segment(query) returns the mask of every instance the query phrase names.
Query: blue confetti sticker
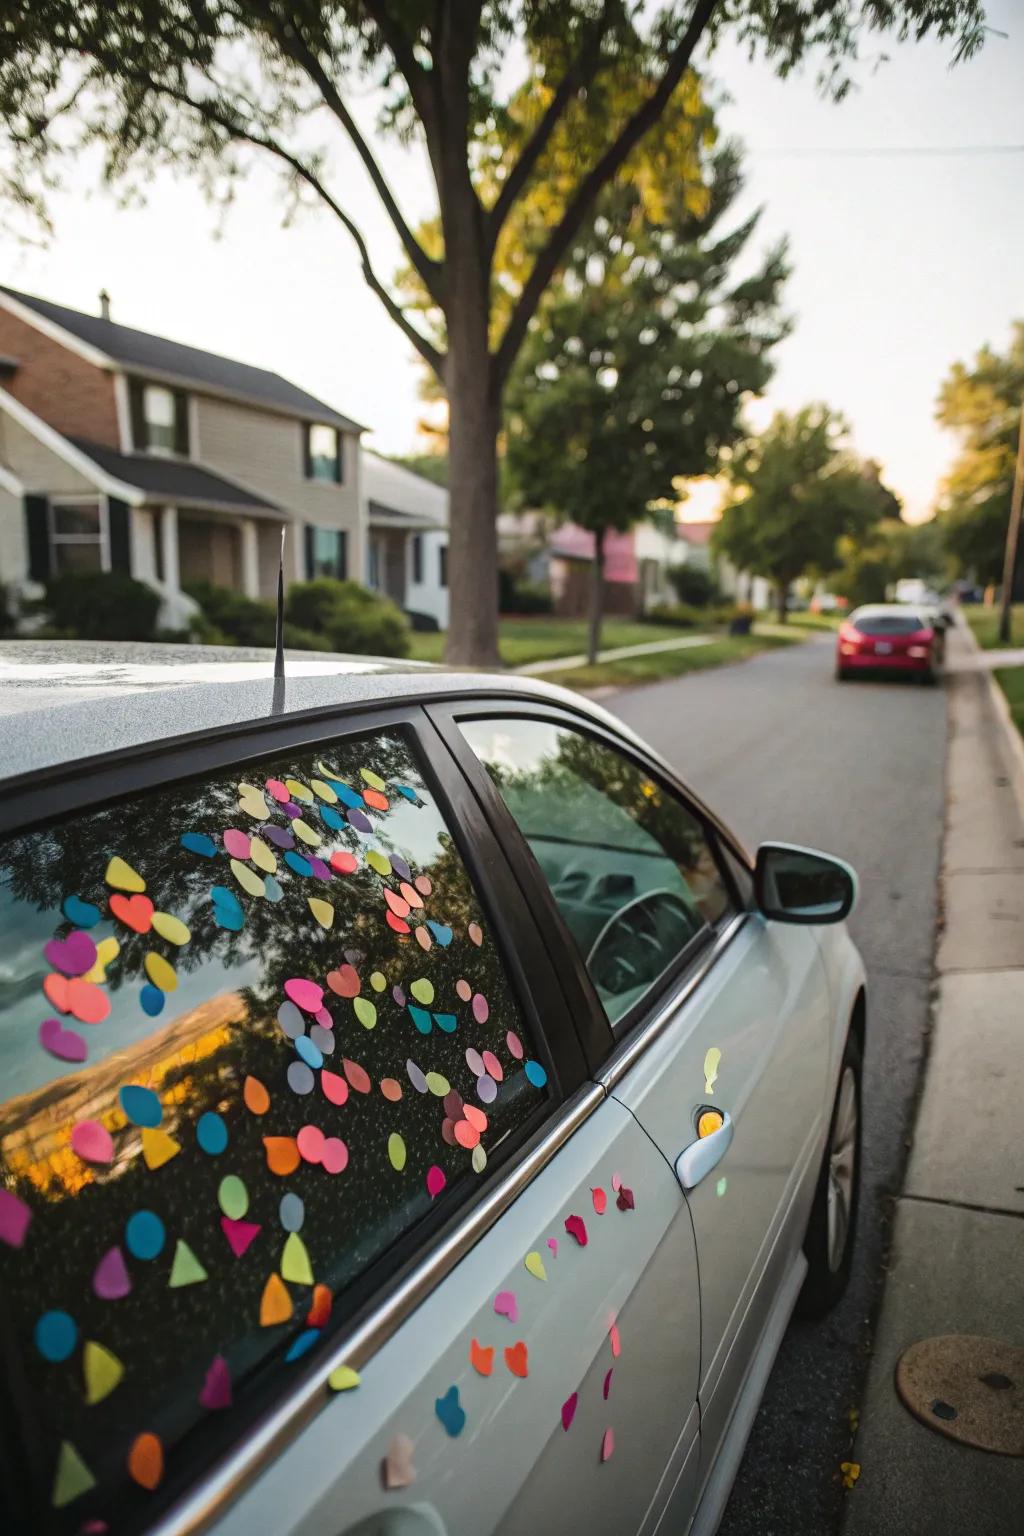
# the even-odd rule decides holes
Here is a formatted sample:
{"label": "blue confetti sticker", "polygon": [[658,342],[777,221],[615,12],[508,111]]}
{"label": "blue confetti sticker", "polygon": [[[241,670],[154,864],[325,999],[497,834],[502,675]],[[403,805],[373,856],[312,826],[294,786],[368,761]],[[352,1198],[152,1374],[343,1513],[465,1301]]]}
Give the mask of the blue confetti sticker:
{"label": "blue confetti sticker", "polygon": [[320,817],[326,825],[334,830],[340,830],[345,824],[344,818],[332,806],[320,806]]}
{"label": "blue confetti sticker", "polygon": [[214,917],[217,925],[230,931],[240,931],[244,924],[244,912],[237,898],[233,892],[222,886],[213,886],[210,892],[210,898],[214,908]]}
{"label": "blue confetti sticker", "polygon": [[212,1156],[218,1156],[226,1150],[228,1143],[228,1130],[225,1122],[219,1113],[210,1111],[203,1114],[197,1123],[196,1130],[197,1141],[202,1151]]}
{"label": "blue confetti sticker", "polygon": [[94,926],[99,922],[101,915],[100,909],[75,895],[70,895],[64,899],[63,908],[64,916],[76,927],[82,929],[88,929]]}
{"label": "blue confetti sticker", "polygon": [[320,1336],[320,1331],[316,1329],[307,1329],[293,1341],[284,1357],[286,1362],[293,1362],[303,1357],[313,1346]]}
{"label": "blue confetti sticker", "polygon": [[166,1239],[165,1225],[154,1212],[147,1210],[136,1211],[129,1219],[125,1228],[125,1243],[130,1253],[134,1258],[145,1261],[151,1260],[157,1257],[163,1249]]}
{"label": "blue confetti sticker", "polygon": [[310,1068],[317,1069],[321,1068],[323,1064],[323,1056],[321,1052],[307,1036],[300,1036],[294,1042],[295,1050],[300,1057]]}
{"label": "blue confetti sticker", "polygon": [[37,1350],[48,1362],[55,1363],[66,1360],[72,1353],[76,1345],[78,1333],[77,1326],[71,1316],[63,1311],[56,1310],[45,1313],[38,1319],[34,1332],[34,1338]]}
{"label": "blue confetti sticker", "polygon": [[284,861],[293,871],[301,876],[310,876],[312,872],[312,866],[308,860],[296,852],[289,850],[284,855]]}
{"label": "blue confetti sticker", "polygon": [[187,850],[207,858],[211,858],[215,856],[217,850],[213,839],[208,835],[203,833],[187,832],[181,836],[180,841],[182,846]]}
{"label": "blue confetti sticker", "polygon": [[436,942],[442,947],[446,947],[451,944],[453,937],[453,929],[448,925],[429,920],[426,925]]}
{"label": "blue confetti sticker", "polygon": [[273,874],[267,874],[264,879],[265,893],[265,898],[270,902],[275,903],[283,899],[284,893],[283,889]]}
{"label": "blue confetti sticker", "polygon": [[429,1035],[432,1027],[431,1013],[410,1003],[409,1012],[417,1030],[424,1035]]}
{"label": "blue confetti sticker", "polygon": [[162,1108],[159,1097],[152,1089],[139,1085],[124,1085],[119,1090],[119,1100],[121,1108],[127,1119],[137,1126],[152,1128],[158,1127],[162,1118]]}
{"label": "blue confetti sticker", "polygon": [[439,1029],[448,1034],[454,1033],[457,1027],[458,1021],[456,1015],[445,1013],[434,1013],[433,1018]]}
{"label": "blue confetti sticker", "polygon": [[143,1010],[149,1017],[154,1017],[160,1014],[165,1004],[165,995],[161,990],[150,983],[146,983],[142,988],[140,994],[140,1002]]}
{"label": "blue confetti sticker", "polygon": [[393,785],[397,792],[410,802],[415,803],[419,798],[416,790],[408,786],[402,785]]}
{"label": "blue confetti sticker", "polygon": [[524,1069],[527,1079],[534,1087],[543,1088],[547,1082],[547,1073],[543,1066],[537,1061],[531,1059],[526,1061]]}

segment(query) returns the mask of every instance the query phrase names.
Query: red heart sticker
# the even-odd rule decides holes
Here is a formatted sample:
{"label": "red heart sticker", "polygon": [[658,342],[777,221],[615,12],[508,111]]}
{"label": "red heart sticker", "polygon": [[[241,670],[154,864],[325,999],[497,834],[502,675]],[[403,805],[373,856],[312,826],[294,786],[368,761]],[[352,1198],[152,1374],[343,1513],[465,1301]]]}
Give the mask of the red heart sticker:
{"label": "red heart sticker", "polygon": [[154,909],[153,903],[146,895],[136,894],[129,897],[118,892],[111,896],[109,903],[110,910],[119,921],[139,934],[144,934],[150,931]]}
{"label": "red heart sticker", "polygon": [[520,1378],[525,1378],[529,1375],[528,1366],[528,1351],[525,1342],[517,1340],[517,1344],[504,1348],[504,1357],[509,1370],[516,1376]]}

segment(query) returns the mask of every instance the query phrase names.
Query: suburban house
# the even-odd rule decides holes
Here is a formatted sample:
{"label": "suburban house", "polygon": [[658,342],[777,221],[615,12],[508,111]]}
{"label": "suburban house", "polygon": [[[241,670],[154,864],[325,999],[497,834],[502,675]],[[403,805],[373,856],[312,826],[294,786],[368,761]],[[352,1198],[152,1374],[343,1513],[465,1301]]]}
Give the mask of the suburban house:
{"label": "suburban house", "polygon": [[176,628],[193,607],[181,594],[185,583],[204,580],[233,587],[252,597],[271,597],[276,592],[281,526],[286,526],[286,577],[290,582],[322,575],[367,580],[410,608],[447,622],[444,558],[437,547],[446,542],[447,492],[371,456],[370,491],[362,489],[361,425],[275,373],[115,323],[103,294],[100,315],[90,315],[0,286],[0,582],[17,588],[66,570],[121,569],[157,588],[164,600],[159,622]]}
{"label": "suburban house", "polygon": [[[672,531],[652,521],[644,521],[624,533],[608,532],[604,541],[605,612],[616,615],[640,615],[676,599],[670,572],[685,561],[686,553],[678,526]],[[594,559],[594,535],[571,522],[557,527],[550,537],[549,579],[555,611],[566,616],[583,616],[588,610],[591,572]]]}

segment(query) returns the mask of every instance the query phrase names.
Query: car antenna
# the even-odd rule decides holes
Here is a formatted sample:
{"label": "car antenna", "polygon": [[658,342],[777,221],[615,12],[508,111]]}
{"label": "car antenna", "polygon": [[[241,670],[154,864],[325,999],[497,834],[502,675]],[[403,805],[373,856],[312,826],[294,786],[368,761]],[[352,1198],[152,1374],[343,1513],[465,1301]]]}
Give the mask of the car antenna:
{"label": "car antenna", "polygon": [[274,678],[283,680],[285,676],[283,635],[284,625],[284,556],[286,532],[286,525],[281,525],[280,559],[278,581],[276,625],[276,646],[274,668]]}

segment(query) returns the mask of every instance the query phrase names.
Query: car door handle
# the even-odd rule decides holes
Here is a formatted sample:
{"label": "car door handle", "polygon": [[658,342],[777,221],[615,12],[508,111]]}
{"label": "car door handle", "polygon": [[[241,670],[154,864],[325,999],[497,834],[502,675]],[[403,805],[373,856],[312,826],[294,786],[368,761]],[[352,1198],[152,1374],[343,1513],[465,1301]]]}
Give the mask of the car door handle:
{"label": "car door handle", "polygon": [[721,1160],[730,1146],[733,1135],[733,1119],[728,1113],[724,1111],[722,1125],[710,1135],[696,1140],[683,1150],[675,1162],[675,1171],[684,1190],[694,1189],[701,1181]]}

